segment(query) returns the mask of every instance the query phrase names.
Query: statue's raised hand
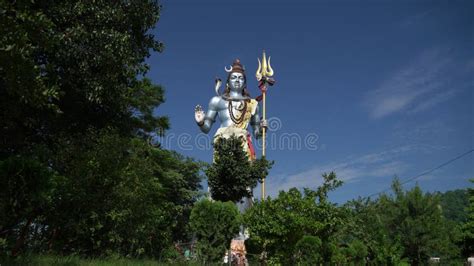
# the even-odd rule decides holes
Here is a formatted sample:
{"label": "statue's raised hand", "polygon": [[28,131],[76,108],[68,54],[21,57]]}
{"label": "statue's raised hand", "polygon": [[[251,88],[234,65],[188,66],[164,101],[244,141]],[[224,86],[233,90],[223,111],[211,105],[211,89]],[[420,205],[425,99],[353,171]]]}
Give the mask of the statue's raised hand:
{"label": "statue's raised hand", "polygon": [[199,105],[198,104],[195,108],[195,118],[196,122],[198,125],[202,125],[204,123],[204,119],[205,115],[203,110],[201,106]]}

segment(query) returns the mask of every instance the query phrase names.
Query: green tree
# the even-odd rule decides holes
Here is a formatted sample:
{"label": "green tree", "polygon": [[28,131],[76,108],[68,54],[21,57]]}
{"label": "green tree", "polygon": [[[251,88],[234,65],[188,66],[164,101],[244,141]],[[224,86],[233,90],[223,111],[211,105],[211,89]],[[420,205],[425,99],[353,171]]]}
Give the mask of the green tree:
{"label": "green tree", "polygon": [[354,239],[361,241],[367,248],[369,263],[380,264],[396,264],[406,259],[411,265],[426,264],[431,256],[441,257],[444,262],[456,260],[460,250],[454,245],[458,234],[455,226],[443,216],[438,194],[423,193],[417,185],[409,191],[404,191],[399,181],[395,179],[392,185],[393,195],[383,194],[375,201],[361,199],[351,202],[348,206],[351,210],[352,219],[345,231],[346,241],[350,242]]}
{"label": "green tree", "polygon": [[[473,187],[468,189],[469,197],[469,204],[467,222],[463,224],[462,229],[462,238],[461,242],[462,252],[465,257],[474,255],[474,191]],[[474,183],[474,179],[470,179],[470,183]]]}
{"label": "green tree", "polygon": [[392,216],[392,225],[396,226],[395,233],[400,236],[400,241],[404,249],[403,256],[408,258],[412,265],[417,265],[426,263],[430,256],[438,256],[443,255],[448,247],[445,245],[452,245],[448,234],[446,234],[444,229],[446,224],[440,206],[438,196],[431,194],[422,192],[418,185],[411,190],[404,192],[398,180],[395,180],[393,184],[394,198],[390,198],[386,196],[381,197],[382,204],[386,204]]}
{"label": "green tree", "polygon": [[295,263],[295,258],[297,253],[295,249],[296,244],[306,235],[318,237],[322,242],[320,250],[320,254],[322,261],[329,262],[336,251],[337,245],[338,233],[345,221],[345,211],[328,201],[327,196],[328,192],[335,189],[343,183],[336,178],[335,173],[323,174],[324,183],[316,190],[304,189],[304,194],[294,187],[287,192],[281,190],[278,197],[274,199],[269,198],[264,201],[258,202],[244,214],[244,219],[245,223],[248,228],[252,241],[260,245],[261,249],[267,252],[269,256],[284,264]]}
{"label": "green tree", "polygon": [[296,252],[296,260],[298,265],[319,265],[323,263],[320,251],[322,244],[321,240],[317,237],[313,236],[303,236],[296,244],[295,248]]}
{"label": "green tree", "polygon": [[0,134],[2,138],[0,145],[1,157],[17,153],[38,143],[53,142],[60,133],[68,133],[82,132],[91,127],[100,128],[111,126],[119,128],[123,133],[144,134],[165,130],[168,126],[167,117],[152,116],[153,109],[163,101],[163,90],[146,79],[139,77],[146,74],[148,67],[143,60],[150,55],[150,51],[162,51],[163,45],[155,39],[150,30],[154,27],[158,19],[161,8],[156,0],[134,2],[126,1],[25,1],[1,1],[0,6],[1,13],[0,24]]}
{"label": "green tree", "polygon": [[[140,138],[125,138],[111,130],[102,130],[97,132],[92,131],[65,147],[62,153],[57,155],[55,163],[66,166],[62,171],[68,178],[61,182],[53,199],[53,203],[45,221],[49,228],[44,232],[50,249],[67,253],[76,253],[92,256],[116,253],[120,255],[133,257],[148,256],[158,257],[163,249],[171,245],[176,231],[185,231],[180,226],[184,223],[192,203],[198,195],[196,191],[200,182],[199,164],[189,160],[178,157],[174,153],[151,146]],[[67,156],[72,154],[75,150],[74,156]]]}
{"label": "green tree", "polygon": [[244,197],[252,197],[253,189],[262,178],[266,176],[273,163],[268,161],[264,158],[257,159],[253,161],[249,161],[247,154],[242,148],[243,142],[238,138],[233,136],[227,139],[219,138],[214,144],[214,162],[206,169],[206,173],[211,194],[213,199],[223,201],[231,201],[236,202],[240,200]]}
{"label": "green tree", "polygon": [[241,217],[235,204],[231,202],[210,201],[205,199],[196,203],[191,213],[190,221],[190,225],[198,241],[197,247],[198,251],[198,256],[203,264],[216,263],[221,262],[225,254],[225,252],[230,246],[231,239],[238,233],[241,223]]}
{"label": "green tree", "polygon": [[366,258],[368,254],[368,252],[367,248],[363,242],[359,240],[355,239],[350,243],[346,249],[346,254],[347,260],[354,264],[355,265],[366,265]]}
{"label": "green tree", "polygon": [[387,212],[386,206],[381,206],[378,201],[360,198],[349,202],[345,205],[350,211],[350,218],[346,224],[343,234],[343,242],[349,243],[352,241],[357,240],[364,244],[367,248],[368,263],[375,265],[396,265],[400,263],[402,257],[403,249],[398,237],[390,231],[392,227],[391,218],[387,216]]}
{"label": "green tree", "polygon": [[[185,228],[200,182],[200,164],[176,154],[150,145],[150,139],[157,134],[163,134],[169,125],[167,117],[154,116],[153,112],[164,100],[164,90],[145,77],[149,67],[144,61],[153,51],[161,52],[164,46],[153,37],[152,30],[159,18],[161,7],[158,1],[45,1],[0,1],[0,174],[4,185],[0,190],[2,201],[0,217],[0,243],[9,250],[19,250],[25,234],[18,234],[31,225],[36,231],[28,235],[38,240],[37,251],[48,250],[89,255],[102,255],[112,252],[129,256],[157,256],[163,247],[175,240],[190,237]],[[30,237],[27,247],[34,248]]]}
{"label": "green tree", "polygon": [[443,193],[439,193],[440,199],[440,204],[442,208],[443,214],[447,219],[454,221],[458,223],[463,223],[467,221],[468,215],[467,210],[469,206],[469,195],[467,189],[459,189],[451,191],[447,191]]}
{"label": "green tree", "polygon": [[12,247],[12,250],[2,250],[15,256],[19,251],[28,237],[30,228],[33,222],[41,216],[51,203],[51,195],[55,187],[55,181],[57,181],[56,173],[44,165],[40,163],[35,158],[11,157],[3,161],[0,161],[0,182],[4,188],[0,190],[0,213],[2,214],[0,220],[0,240],[3,236],[4,247]]}

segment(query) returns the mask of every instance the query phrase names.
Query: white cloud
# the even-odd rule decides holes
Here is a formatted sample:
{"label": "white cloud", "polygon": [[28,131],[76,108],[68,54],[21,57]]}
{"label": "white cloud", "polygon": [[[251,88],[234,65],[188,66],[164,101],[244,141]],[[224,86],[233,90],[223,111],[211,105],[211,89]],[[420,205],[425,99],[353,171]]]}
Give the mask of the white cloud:
{"label": "white cloud", "polygon": [[394,125],[391,131],[391,137],[388,138],[389,143],[393,145],[402,144],[406,145],[409,144],[414,144],[418,145],[420,151],[422,151],[426,153],[448,149],[449,147],[444,145],[440,145],[439,140],[442,139],[449,139],[455,136],[456,131],[451,122],[436,117],[426,121],[406,120],[400,121]]}
{"label": "white cloud", "polygon": [[416,113],[430,108],[438,104],[446,101],[453,97],[457,92],[457,91],[453,89],[447,91],[436,94],[428,98],[422,102],[421,102],[411,110],[410,109],[409,113]]}
{"label": "white cloud", "polygon": [[345,182],[356,182],[368,177],[389,177],[403,174],[409,166],[401,160],[406,154],[421,149],[416,145],[403,146],[381,152],[366,154],[361,156],[348,158],[341,162],[316,165],[304,171],[298,173],[276,176],[272,176],[267,179],[267,193],[271,196],[276,196],[280,190],[287,190],[293,187],[301,188],[306,187],[311,188],[315,188],[322,184],[323,180],[321,175],[326,172],[335,171],[339,179]]}
{"label": "white cloud", "polygon": [[449,99],[455,94],[455,90],[451,88],[446,88],[453,69],[452,63],[448,56],[437,49],[433,49],[423,53],[418,57],[406,66],[399,70],[382,82],[378,88],[367,93],[364,104],[368,107],[371,118],[378,119],[397,112],[405,111],[413,113],[425,110]]}
{"label": "white cloud", "polygon": [[408,27],[413,25],[414,24],[421,22],[432,14],[435,9],[434,8],[427,10],[407,17],[403,20],[401,21],[400,25],[404,27]]}

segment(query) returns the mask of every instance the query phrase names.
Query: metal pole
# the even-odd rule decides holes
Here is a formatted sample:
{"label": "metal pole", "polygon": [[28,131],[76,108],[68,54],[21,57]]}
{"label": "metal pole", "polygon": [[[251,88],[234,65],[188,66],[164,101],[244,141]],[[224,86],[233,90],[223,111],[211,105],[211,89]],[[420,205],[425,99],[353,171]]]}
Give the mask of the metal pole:
{"label": "metal pole", "polygon": [[[262,156],[265,157],[266,141],[266,129],[267,128],[263,127],[262,136]],[[264,91],[262,95],[263,97],[263,120],[266,120],[266,91]],[[265,199],[265,177],[263,177],[262,182],[261,188],[262,192],[262,201],[266,200]]]}
{"label": "metal pole", "polygon": [[[267,84],[273,85],[275,81],[271,77],[273,76],[274,72],[271,66],[270,61],[270,57],[268,57],[268,65],[267,62],[267,58],[264,50],[262,56],[262,61],[258,60],[259,65],[256,73],[256,77],[259,82],[263,83],[258,85],[261,86],[263,105],[263,120],[266,121],[266,96]],[[266,153],[266,129],[264,126],[262,129],[262,157],[265,157]],[[265,199],[265,175],[262,179],[261,190],[262,201],[266,200]]]}

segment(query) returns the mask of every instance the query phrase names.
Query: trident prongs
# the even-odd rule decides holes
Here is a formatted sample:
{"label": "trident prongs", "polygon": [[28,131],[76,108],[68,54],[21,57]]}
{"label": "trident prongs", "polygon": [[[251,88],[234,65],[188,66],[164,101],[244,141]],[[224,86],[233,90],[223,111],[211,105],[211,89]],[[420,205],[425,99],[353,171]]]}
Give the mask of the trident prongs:
{"label": "trident prongs", "polygon": [[263,50],[262,61],[258,58],[258,62],[259,64],[258,68],[256,72],[256,77],[259,82],[262,78],[266,78],[270,77],[274,75],[274,72],[271,66],[271,57],[268,57],[268,64],[265,52]]}

